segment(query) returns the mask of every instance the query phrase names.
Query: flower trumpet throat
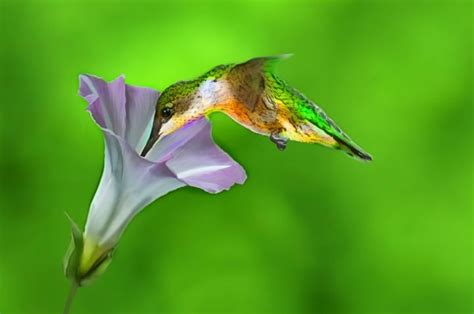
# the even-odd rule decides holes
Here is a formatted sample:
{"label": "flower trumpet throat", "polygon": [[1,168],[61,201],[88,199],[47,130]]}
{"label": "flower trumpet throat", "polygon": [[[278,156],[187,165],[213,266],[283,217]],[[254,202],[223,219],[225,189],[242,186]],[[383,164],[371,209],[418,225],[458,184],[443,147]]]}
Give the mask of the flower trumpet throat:
{"label": "flower trumpet throat", "polygon": [[85,279],[101,275],[109,265],[112,259],[113,248],[107,248],[99,245],[95,240],[88,238],[84,236],[84,244],[83,249],[79,263],[78,270],[78,274],[80,277]]}

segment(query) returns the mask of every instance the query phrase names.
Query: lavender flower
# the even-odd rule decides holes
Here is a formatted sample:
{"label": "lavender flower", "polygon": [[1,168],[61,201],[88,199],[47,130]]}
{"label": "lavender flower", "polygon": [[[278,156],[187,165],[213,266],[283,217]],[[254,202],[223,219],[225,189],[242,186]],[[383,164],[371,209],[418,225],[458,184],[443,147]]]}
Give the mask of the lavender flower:
{"label": "lavender flower", "polygon": [[109,83],[97,77],[89,75],[81,75],[79,93],[89,104],[88,110],[96,124],[101,128],[105,137],[105,157],[103,174],[91,204],[84,233],[73,223],[73,239],[71,247],[66,257],[65,272],[75,286],[80,286],[100,275],[110,263],[112,253],[127,225],[136,214],[153,201],[171,191],[187,185],[199,188],[211,193],[218,193],[229,188],[236,183],[242,184],[246,179],[245,170],[216,145],[212,140],[210,123],[204,118],[192,121],[177,131],[163,138],[142,158],[139,153],[143,148],[151,126],[152,119],[159,93],[152,89],[126,85],[122,76]]}

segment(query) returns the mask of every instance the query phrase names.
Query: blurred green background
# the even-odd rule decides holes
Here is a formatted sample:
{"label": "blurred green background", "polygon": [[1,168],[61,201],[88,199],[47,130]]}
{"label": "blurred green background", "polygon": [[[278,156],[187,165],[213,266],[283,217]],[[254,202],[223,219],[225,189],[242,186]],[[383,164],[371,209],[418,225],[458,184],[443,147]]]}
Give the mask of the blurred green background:
{"label": "blurred green background", "polygon": [[215,140],[247,169],[249,177],[244,185],[215,196],[187,187],[159,199],[134,220],[123,237],[111,268],[93,285],[79,291],[71,313],[409,313],[473,313],[473,300],[473,195],[472,2],[453,1],[258,1],[220,2],[58,1],[1,1],[1,63],[0,160],[1,178],[0,201],[0,313],[52,313],[61,311],[70,285],[63,276],[61,262],[71,237],[64,211],[83,224],[103,166],[103,137],[85,110],[86,104],[77,94],[79,73],[92,73],[110,80],[124,72],[128,83],[162,89],[178,80],[194,78],[218,64],[244,61],[251,57],[293,52],[294,57],[280,64],[277,73],[322,106],[352,138],[374,155],[374,163],[362,164],[341,153],[312,145],[293,143],[282,153],[266,138],[250,133],[223,115],[212,115]]}

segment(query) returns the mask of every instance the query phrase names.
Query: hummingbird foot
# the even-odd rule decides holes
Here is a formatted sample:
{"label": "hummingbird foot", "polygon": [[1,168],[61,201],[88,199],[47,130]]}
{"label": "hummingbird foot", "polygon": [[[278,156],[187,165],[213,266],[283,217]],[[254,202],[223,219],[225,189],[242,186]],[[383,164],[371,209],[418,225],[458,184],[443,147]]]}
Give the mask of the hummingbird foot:
{"label": "hummingbird foot", "polygon": [[273,132],[272,134],[271,132],[270,139],[271,141],[276,144],[277,148],[282,151],[285,149],[288,141],[288,139],[280,135],[280,132]]}

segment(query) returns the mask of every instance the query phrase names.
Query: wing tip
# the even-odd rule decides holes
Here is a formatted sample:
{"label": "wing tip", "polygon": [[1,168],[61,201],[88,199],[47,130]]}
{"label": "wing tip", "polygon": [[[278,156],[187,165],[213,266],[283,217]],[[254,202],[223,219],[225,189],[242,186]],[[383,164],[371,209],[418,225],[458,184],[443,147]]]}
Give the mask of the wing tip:
{"label": "wing tip", "polygon": [[367,162],[371,162],[374,158],[368,153],[354,143],[349,143],[341,140],[337,140],[340,149],[342,149],[345,153],[354,158],[360,161]]}

